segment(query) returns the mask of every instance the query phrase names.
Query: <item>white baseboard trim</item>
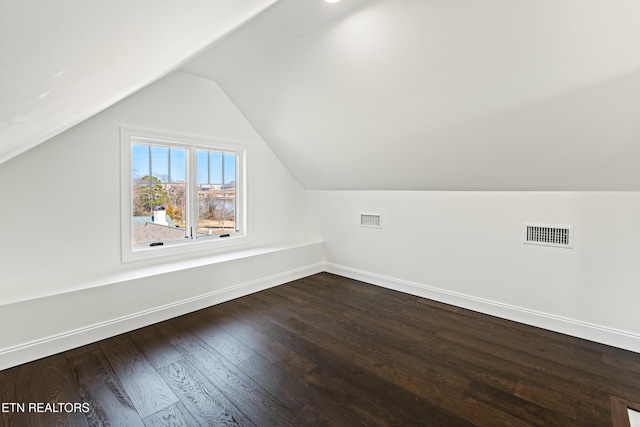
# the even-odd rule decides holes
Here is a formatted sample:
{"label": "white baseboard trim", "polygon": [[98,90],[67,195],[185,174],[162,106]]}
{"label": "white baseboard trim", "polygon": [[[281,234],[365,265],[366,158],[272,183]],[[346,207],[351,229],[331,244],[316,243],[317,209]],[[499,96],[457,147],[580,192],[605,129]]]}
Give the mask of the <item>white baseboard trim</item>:
{"label": "white baseboard trim", "polygon": [[0,370],[72,349],[123,333],[143,327],[256,292],[325,271],[331,273],[372,284],[510,320],[640,353],[640,335],[633,333],[577,320],[554,315],[446,290],[327,262],[319,262],[243,283],[234,285],[196,296],[79,328],[6,348],[0,349]]}
{"label": "white baseboard trim", "polygon": [[323,271],[323,262],[316,263],[252,281],[235,285],[172,303],[80,328],[0,350],[0,371],[20,364],[65,351],[160,322],[230,300],[312,275]]}
{"label": "white baseboard trim", "polygon": [[596,342],[640,353],[640,335],[633,333],[604,326],[515,306],[421,284],[352,268],[336,264],[324,262],[324,271],[360,281],[449,304],[494,316]]}

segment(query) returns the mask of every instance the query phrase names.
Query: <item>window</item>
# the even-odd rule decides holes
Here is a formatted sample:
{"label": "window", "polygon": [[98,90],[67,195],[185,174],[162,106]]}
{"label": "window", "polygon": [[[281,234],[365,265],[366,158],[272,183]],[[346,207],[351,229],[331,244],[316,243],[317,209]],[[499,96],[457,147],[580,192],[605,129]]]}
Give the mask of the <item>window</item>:
{"label": "window", "polygon": [[246,241],[245,171],[246,149],[240,144],[201,140],[188,137],[161,135],[122,129],[122,137],[123,261],[175,254],[198,249],[225,246]]}

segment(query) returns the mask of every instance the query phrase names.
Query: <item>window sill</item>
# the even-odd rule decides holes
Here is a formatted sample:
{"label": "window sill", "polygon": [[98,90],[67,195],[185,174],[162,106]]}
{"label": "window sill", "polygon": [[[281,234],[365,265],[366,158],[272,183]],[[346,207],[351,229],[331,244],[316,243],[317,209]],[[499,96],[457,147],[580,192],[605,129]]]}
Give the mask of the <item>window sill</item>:
{"label": "window sill", "polygon": [[122,262],[126,263],[143,260],[168,258],[169,257],[179,257],[185,254],[191,254],[198,253],[205,255],[244,245],[249,245],[251,241],[247,235],[235,235],[233,236],[216,239],[207,239],[197,240],[185,239],[185,242],[177,241],[165,242],[165,244],[157,246],[148,246],[135,249],[127,246],[122,248]]}

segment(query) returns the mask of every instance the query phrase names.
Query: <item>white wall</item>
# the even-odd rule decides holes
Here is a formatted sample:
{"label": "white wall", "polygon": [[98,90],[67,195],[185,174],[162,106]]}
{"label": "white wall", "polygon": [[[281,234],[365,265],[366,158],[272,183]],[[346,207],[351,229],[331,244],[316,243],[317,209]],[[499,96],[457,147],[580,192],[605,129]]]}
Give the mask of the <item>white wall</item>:
{"label": "white wall", "polygon": [[231,139],[249,143],[249,198],[252,226],[250,231],[254,246],[303,238],[304,194],[303,190],[214,82],[182,73],[176,73],[136,94],[100,114],[36,148],[0,166],[0,191],[5,201],[0,228],[0,258],[2,262],[2,301],[7,302],[81,288],[110,276],[164,262],[154,261],[143,263],[122,264],[120,250],[120,126],[215,138]]}
{"label": "white wall", "polygon": [[[543,327],[622,347],[640,351],[640,329],[637,307],[640,296],[640,192],[397,192],[375,191],[307,191],[308,226],[325,241],[325,260],[329,271]],[[574,249],[526,245],[522,243],[524,222],[575,225]],[[359,227],[359,212],[383,214],[383,229]]]}
{"label": "white wall", "polygon": [[[322,260],[321,250],[299,249],[310,256],[297,258],[290,256],[286,242],[304,240],[305,192],[241,114],[213,81],[178,72],[154,84],[43,144],[0,165],[0,192],[3,202],[0,224],[0,318],[5,324],[12,321],[16,306],[32,320],[31,324],[17,322],[14,333],[0,337],[0,359],[3,350],[56,335],[175,302],[301,269]],[[130,127],[203,137],[239,140],[249,144],[248,165],[250,245],[236,248],[250,255],[262,254],[263,259],[251,266],[226,253],[209,253],[175,259],[122,263],[120,244],[120,129],[121,124]],[[99,317],[87,315],[87,308],[76,303],[96,298],[105,308]],[[145,296],[154,282],[164,284],[160,292],[171,297]],[[146,280],[159,272],[166,273],[176,288],[171,292],[165,279]],[[35,308],[53,304],[47,314],[57,313],[61,319],[46,318],[44,313]],[[122,308],[129,297],[138,301],[123,312]],[[269,247],[274,247],[280,258],[269,255]],[[244,273],[232,268],[240,263]],[[99,290],[99,286],[111,286],[109,291]],[[114,286],[130,280],[130,286]],[[200,268],[215,263],[215,268]],[[67,297],[55,297],[65,292]]]}

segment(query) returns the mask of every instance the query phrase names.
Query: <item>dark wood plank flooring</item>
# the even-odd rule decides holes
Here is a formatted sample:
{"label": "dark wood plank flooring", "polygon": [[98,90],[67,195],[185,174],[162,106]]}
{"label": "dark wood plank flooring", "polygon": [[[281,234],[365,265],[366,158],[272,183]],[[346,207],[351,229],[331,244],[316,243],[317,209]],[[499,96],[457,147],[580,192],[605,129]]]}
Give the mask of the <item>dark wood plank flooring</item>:
{"label": "dark wood plank flooring", "polygon": [[[0,372],[0,426],[203,426],[233,425],[250,426],[413,426],[612,426],[611,398],[640,403],[640,354],[570,337],[328,274],[323,273],[73,350]],[[29,412],[29,403],[85,403],[89,411],[52,411]],[[25,410],[7,410],[10,402],[24,405]]]}

